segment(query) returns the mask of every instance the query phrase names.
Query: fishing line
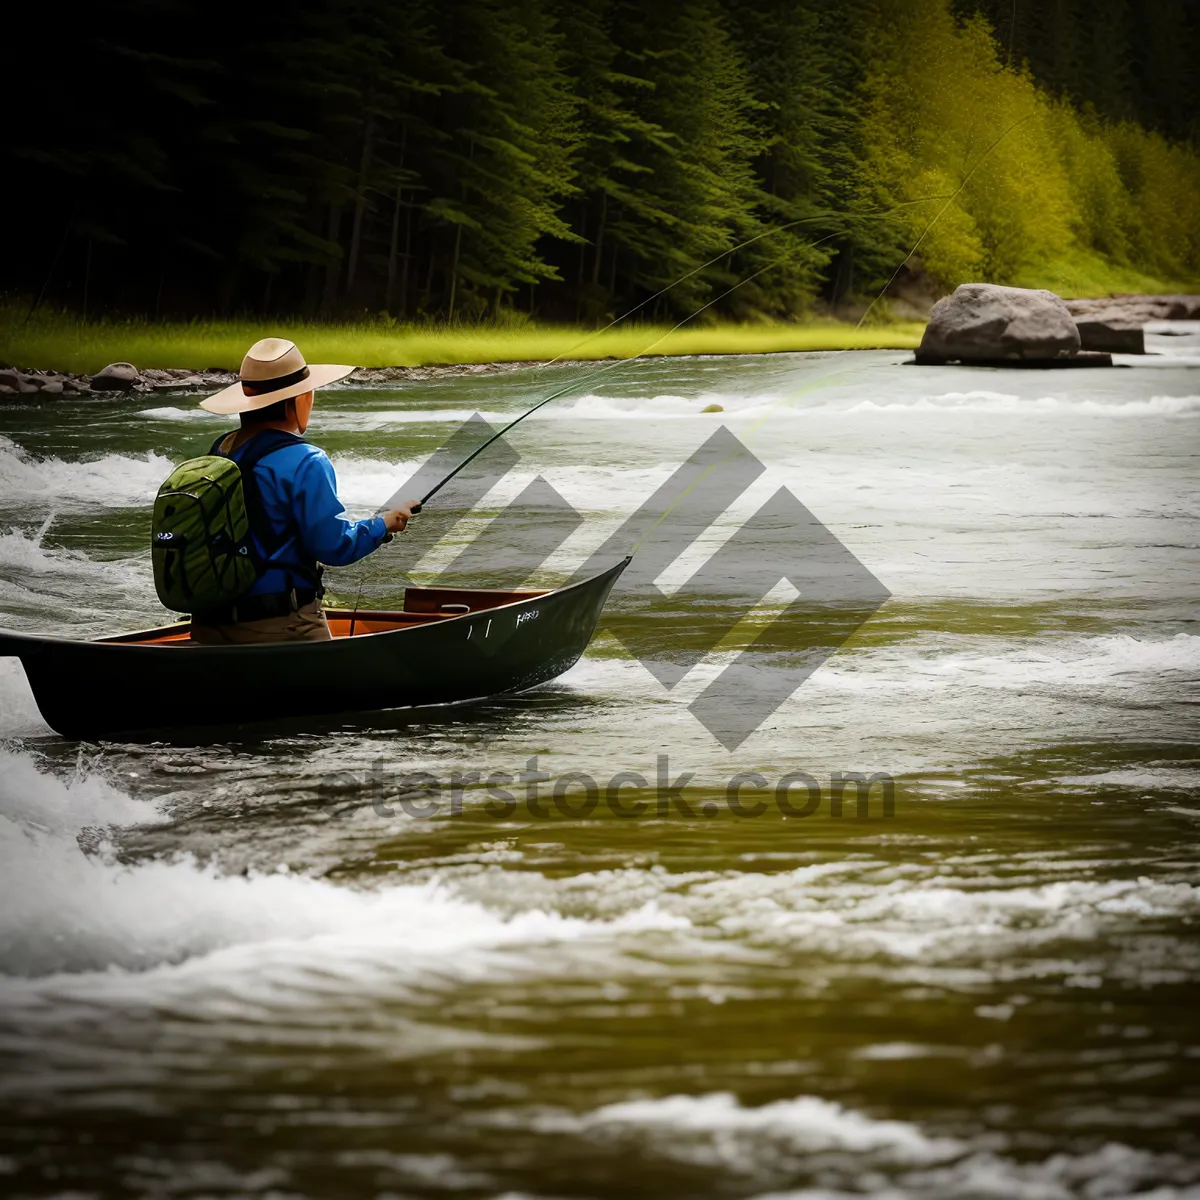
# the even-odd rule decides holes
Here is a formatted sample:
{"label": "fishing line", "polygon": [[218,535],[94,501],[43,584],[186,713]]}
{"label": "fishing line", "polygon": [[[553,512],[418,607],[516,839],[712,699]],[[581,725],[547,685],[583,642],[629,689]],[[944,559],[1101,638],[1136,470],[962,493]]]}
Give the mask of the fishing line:
{"label": "fishing line", "polygon": [[[580,378],[546,397],[510,422],[483,443],[422,497],[412,510],[415,514],[420,511],[423,505],[484,451],[510,430],[541,407],[596,378],[643,357],[673,333],[742,286],[783,262],[786,256],[779,256],[704,304],[657,338],[635,356],[610,363]],[[352,613],[350,632],[352,636],[365,582],[365,577],[360,583]],[[814,248],[838,234],[832,232],[804,248]],[[720,257],[733,251],[726,251]]]}
{"label": "fishing line", "polygon": [[[985,150],[970,169],[955,192],[948,197],[942,196],[926,197],[911,203],[921,203],[936,199],[945,199],[946,202],[929,223],[893,273],[878,295],[872,301],[856,325],[855,329],[860,329],[874,306],[892,284],[902,268],[911,258],[935,224],[965,188],[974,174],[1000,143],[1022,123],[1032,118],[1035,114],[1026,114],[1011,125],[998,136]],[[728,459],[729,455],[713,463],[690,485],[681,492],[654,523],[645,532],[632,549],[634,554],[644,541],[670,514],[681,501],[705,478],[720,464]],[[828,376],[823,380],[819,380],[802,388],[789,399],[793,399],[797,395],[811,389],[828,380]],[[755,426],[760,426],[769,417],[769,411],[761,416]],[[899,207],[905,207],[904,203],[885,211],[890,212]],[[742,282],[748,282],[756,276],[752,275]],[[817,245],[828,238],[824,238],[813,244]],[[772,408],[776,407],[784,401],[778,401]],[[756,275],[767,269],[763,267]],[[739,284],[728,290],[735,290]],[[776,265],[772,263],[767,266]]]}
{"label": "fishing line", "polygon": [[806,216],[763,231],[729,248],[720,251],[717,255],[687,272],[612,320],[606,325],[592,332],[582,340],[553,358],[537,365],[534,369],[540,370],[560,362],[682,283],[726,258],[759,241],[805,223],[826,219],[851,221],[889,215],[897,209],[947,198],[943,195],[935,195],[899,202],[887,209],[851,214],[826,211]]}
{"label": "fishing line", "polygon": [[[551,394],[514,419],[483,443],[422,497],[412,510],[415,514],[420,511],[423,505],[484,451],[520,422],[550,402],[602,375],[642,358],[668,337],[705,311],[757,277],[785,261],[786,254],[769,262],[712,298],[659,336],[635,356],[617,360],[573,381],[565,387]],[[350,622],[350,636],[352,636],[365,584],[365,573],[360,582]],[[805,249],[814,248],[840,234],[836,231],[808,244]],[[734,251],[725,251],[719,258]],[[376,515],[384,509],[376,509]]]}
{"label": "fishing line", "polygon": [[[614,361],[574,381],[546,397],[511,421],[476,449],[427,493],[413,511],[416,511],[485,450],[523,420],[550,402],[601,376],[644,357],[664,340],[708,309],[760,275],[782,263],[786,256],[781,256],[748,275],[689,314],[674,326],[664,332],[635,356]],[[831,233],[805,247],[813,248],[839,234]]]}
{"label": "fishing line", "polygon": [[[523,420],[546,405],[598,377],[645,356],[665,339],[730,294],[784,261],[786,255],[773,260],[704,304],[657,338],[636,355],[614,361],[595,371],[578,378],[547,396],[504,426],[479,446],[421,498],[411,511],[415,514],[447,484],[487,449]],[[559,355],[539,365],[538,369],[554,365],[679,285],[722,260],[763,239],[815,220],[832,219],[850,223],[859,220],[890,215],[899,209],[946,198],[943,193],[897,203],[886,209],[855,214],[825,212],[808,215],[761,232],[721,252],[657,291]],[[352,635],[366,580],[364,572],[359,584],[352,613],[350,631]],[[808,244],[804,249],[811,249],[839,235],[840,229]],[[395,497],[374,511],[379,516]]]}
{"label": "fishing line", "polygon": [[[861,329],[868,316],[940,218],[963,191],[975,173],[1002,141],[1019,126],[1036,114],[1022,116],[1000,134],[979,157],[951,196],[936,195],[898,203],[884,210],[860,214],[813,214],[762,232],[718,254],[644,300],[568,350],[540,365],[538,369],[552,365],[577,350],[683,282],[725,258],[758,241],[806,222],[830,216],[847,221],[891,214],[899,209],[939,199],[947,201],[930,221],[879,293],[870,303],[854,328]],[[690,314],[636,355],[610,364],[552,393],[507,424],[483,443],[422,497],[412,510],[415,514],[448,483],[489,447],[528,416],[590,380],[643,357],[670,335],[718,302],[784,260],[782,256],[749,275]],[[653,529],[659,525],[698,482],[699,478],[675,500],[634,546],[634,553]],[[350,625],[352,636],[365,582],[365,574],[359,585]],[[806,247],[811,249],[838,234],[832,232]],[[700,478],[706,477],[717,464],[713,464]]]}
{"label": "fishing line", "polygon": [[[693,276],[756,242],[808,222],[830,218],[848,222],[888,215],[902,208],[946,198],[944,193],[896,203],[886,209],[856,214],[842,214],[827,212],[812,214],[763,231],[727,249],[694,268],[659,290],[557,356],[538,365],[537,370],[553,365],[585,346],[604,333]],[[473,452],[421,498],[413,512],[419,512],[422,506],[486,449],[521,421],[546,404],[603,373],[643,357],[668,336],[739,287],[784,261],[782,255],[694,311],[636,355],[617,360],[590,374],[579,378],[543,399],[502,428]],[[835,231],[804,247],[811,249],[837,235]],[[386,503],[375,510],[375,515],[385,511]]]}
{"label": "fishing line", "polygon": [[[930,231],[934,227],[938,220],[955,201],[961,194],[964,189],[971,180],[971,176],[982,166],[989,156],[1004,139],[1017,127],[1038,114],[1030,113],[1026,113],[1026,115],[1016,120],[993,142],[988,147],[977,159],[973,166],[966,174],[960,185],[956,189],[948,198],[940,196],[934,197],[925,197],[924,200],[937,199],[946,199],[946,204],[943,204],[941,209],[938,209],[934,217],[924,229],[910,251],[905,256],[901,263],[893,272],[887,283],[885,283],[880,293],[870,303],[854,328],[859,329],[863,329],[863,323],[872,309],[892,285],[904,266],[913,255],[917,253],[918,248]],[[637,553],[637,550],[653,531],[655,529],[670,516],[678,504],[704,479],[723,462],[727,461],[730,455],[726,456],[713,463],[687,487],[669,504],[660,517],[646,531],[637,542],[632,553]],[[815,382],[807,385],[792,394],[787,400],[794,400],[794,397],[798,396],[827,381],[831,377],[827,376],[822,379],[815,380]],[[763,421],[766,421],[771,412],[768,408],[768,412],[763,414],[760,419],[756,422],[756,426],[761,426]],[[769,407],[775,408],[785,401],[781,400]],[[761,271],[755,273],[761,275]],[[896,205],[897,208],[903,205]],[[816,241],[814,245],[818,245]]]}
{"label": "fishing line", "polygon": [[940,218],[963,191],[973,175],[999,144],[1017,127],[1037,114],[1031,112],[1020,118],[1011,125],[987,148],[968,172],[960,185],[921,233],[917,240],[876,297],[870,303],[855,327],[860,328],[875,305],[883,296]]}
{"label": "fishing line", "polygon": [[[485,450],[527,417],[545,405],[597,377],[619,367],[644,357],[665,339],[716,303],[765,272],[785,261],[786,256],[781,256],[767,264],[695,310],[637,354],[627,358],[619,359],[594,372],[577,379],[547,396],[503,427],[482,444],[421,498],[414,512],[419,512],[421,507]],[[718,255],[684,275],[611,322],[559,357],[572,352],[676,286],[709,266],[755,242],[804,222],[823,218],[832,214],[804,217],[763,232]],[[901,203],[881,212],[845,216],[845,220],[855,220],[870,216],[889,215],[898,208],[945,198],[938,195]],[[811,249],[839,235],[839,230],[808,244],[804,249]],[[551,359],[540,366],[549,366],[560,359]]]}

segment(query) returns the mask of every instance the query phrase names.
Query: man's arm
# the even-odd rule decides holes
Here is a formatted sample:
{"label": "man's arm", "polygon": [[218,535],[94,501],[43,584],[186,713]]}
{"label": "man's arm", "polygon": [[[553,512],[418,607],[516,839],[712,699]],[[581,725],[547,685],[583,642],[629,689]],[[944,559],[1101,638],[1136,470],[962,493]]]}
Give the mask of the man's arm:
{"label": "man's arm", "polygon": [[343,516],[344,506],[337,496],[335,473],[329,458],[321,451],[307,453],[294,478],[293,504],[302,544],[318,561],[331,566],[346,566],[373,552],[391,533],[402,531],[411,513],[407,508],[359,521],[351,521]]}

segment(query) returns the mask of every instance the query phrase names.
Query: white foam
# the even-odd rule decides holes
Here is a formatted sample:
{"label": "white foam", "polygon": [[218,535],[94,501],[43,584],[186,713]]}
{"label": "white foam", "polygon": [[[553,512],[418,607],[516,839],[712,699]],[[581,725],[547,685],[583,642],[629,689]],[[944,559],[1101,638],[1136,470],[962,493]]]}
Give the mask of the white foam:
{"label": "white foam", "polygon": [[371,432],[412,424],[441,424],[462,425],[477,415],[498,428],[518,415],[520,410],[509,412],[483,411],[475,409],[413,409],[389,408],[362,411],[328,410],[322,411],[314,417],[313,436],[319,436],[322,430],[330,430]]}
{"label": "white foam", "polygon": [[813,1095],[778,1101],[758,1107],[746,1107],[731,1093],[712,1093],[698,1096],[682,1095],[617,1102],[578,1116],[547,1114],[534,1117],[534,1127],[545,1132],[616,1133],[653,1144],[662,1153],[697,1163],[747,1173],[762,1165],[765,1157],[773,1159],[833,1151],[876,1154],[895,1164],[935,1163],[960,1154],[965,1146],[955,1139],[929,1137],[913,1124],[892,1120],[877,1120]]}
{"label": "white foam", "polygon": [[[658,394],[649,396],[582,395],[576,399],[566,398],[530,415],[529,422],[699,420],[707,423],[768,417],[783,419],[870,414],[976,414],[1061,417],[1076,416],[1126,418],[1152,416],[1190,418],[1200,414],[1200,395],[1161,395],[1125,400],[1105,400],[1086,397],[1049,395],[1036,397],[980,389],[919,396],[905,395],[857,400],[836,393],[750,393],[708,392],[695,395]],[[438,409],[333,411],[321,415],[324,428],[367,431],[414,423],[460,424],[474,415],[475,410]],[[494,425],[500,426],[521,412],[517,409],[481,414]],[[718,413],[704,413],[709,405],[720,405]]]}
{"label": "white foam", "polygon": [[[18,863],[5,879],[6,900],[0,920],[0,966],[10,976],[143,969],[181,963],[174,973],[197,979],[218,975],[235,990],[237,977],[256,975],[265,982],[299,968],[316,967],[334,974],[347,974],[346,961],[367,958],[380,968],[414,954],[452,955],[474,947],[577,936],[590,925],[535,911],[506,922],[477,905],[458,900],[439,884],[399,886],[368,894],[292,873],[228,876],[188,858],[124,866],[104,854],[86,856],[73,847],[32,837],[21,852],[9,837],[5,857]],[[108,990],[124,995],[131,990],[119,984]]]}
{"label": "white foam", "polygon": [[[382,967],[414,954],[449,957],[468,948],[575,939],[614,932],[683,927],[687,920],[647,904],[612,921],[591,921],[534,908],[506,918],[436,882],[363,892],[297,874],[223,875],[215,864],[202,865],[187,857],[125,865],[103,848],[86,855],[74,840],[79,827],[139,824],[163,819],[155,805],[136,800],[99,776],[80,773],[68,781],[37,770],[28,754],[0,750],[0,858],[7,866],[0,880],[0,971],[19,976],[151,967],[191,960],[183,969],[269,975],[272,962],[285,971],[301,961],[334,969],[337,962],[364,956]],[[225,953],[219,963],[204,960]]]}
{"label": "white foam", "polygon": [[[708,913],[724,934],[756,945],[793,947],[867,964],[881,956],[898,968],[908,964],[921,978],[933,978],[943,968],[959,972],[1004,961],[1006,978],[1057,976],[1071,980],[1089,973],[1066,953],[1066,946],[1085,947],[1115,929],[1170,918],[1195,919],[1200,913],[1200,888],[1186,883],[1163,883],[1145,879],[1094,880],[1078,879],[1027,886],[1000,886],[999,876],[958,876],[949,862],[940,874],[863,864],[847,865],[844,878],[803,879],[804,870],[751,883],[728,879],[696,887],[682,912],[700,926]],[[1129,972],[1142,981],[1192,979],[1194,965],[1174,959],[1169,948],[1134,961],[1110,963],[1103,972]],[[1058,957],[1053,964],[1037,957],[1052,947]]]}
{"label": "white foam", "polygon": [[1159,1180],[1178,1176],[1183,1162],[1176,1155],[1146,1151],[1110,1141],[1095,1150],[1080,1153],[1060,1152],[1040,1161],[1017,1160],[986,1149],[975,1150],[958,1161],[900,1172],[885,1184],[876,1172],[840,1171],[850,1191],[824,1187],[759,1193],[752,1200],[859,1200],[867,1193],[875,1200],[1023,1200],[1171,1200],[1199,1200],[1200,1185],[1154,1184]]}
{"label": "white foam", "polygon": [[[724,419],[761,415],[774,410],[785,411],[781,402],[787,400],[785,395],[741,394],[720,391],[690,395],[660,394],[649,396],[620,397],[611,395],[588,394],[560,405],[550,405],[533,415],[548,420],[650,420],[697,418],[712,422]],[[703,409],[711,405],[720,405],[721,412],[704,414]]]}
{"label": "white foam", "polygon": [[175,465],[170,459],[151,452],[141,455],[109,454],[89,461],[69,461],[54,457],[37,458],[5,439],[0,444],[0,503],[27,509],[30,503],[64,500],[69,501],[73,509],[134,507],[150,504],[161,483]]}
{"label": "white foam", "polygon": [[401,460],[393,463],[386,460],[348,455],[337,455],[332,459],[337,480],[339,498],[347,505],[350,512],[358,516],[366,515],[387,499],[403,481],[412,476],[420,465],[420,460]]}
{"label": "white foam", "polygon": [[195,403],[186,408],[173,406],[158,407],[140,410],[134,416],[145,419],[179,421],[200,421],[213,424],[230,424],[231,417],[212,413]]}
{"label": "white foam", "polygon": [[822,687],[857,690],[885,685],[907,690],[942,690],[947,684],[1008,689],[1020,689],[1050,686],[1083,689],[1099,686],[1126,688],[1143,686],[1147,681],[1176,677],[1200,670],[1200,635],[1179,633],[1170,638],[1148,639],[1122,633],[1088,637],[1052,635],[1011,641],[996,653],[994,638],[956,638],[932,637],[880,648],[828,663],[815,678]]}
{"label": "white foam", "polygon": [[550,1134],[569,1133],[604,1143],[636,1147],[638,1152],[748,1178],[816,1174],[825,1181],[821,1186],[757,1194],[756,1200],[844,1200],[868,1194],[881,1200],[958,1200],[966,1195],[979,1200],[1075,1200],[1087,1196],[1148,1200],[1190,1200],[1200,1194],[1198,1186],[1144,1188],[1178,1173],[1180,1158],[1111,1142],[1081,1153],[1059,1152],[1040,1161],[1011,1157],[997,1149],[1005,1140],[994,1136],[968,1140],[929,1133],[913,1122],[871,1116],[813,1095],[747,1107],[728,1092],[623,1101],[580,1114],[540,1111],[525,1119],[536,1130]]}
{"label": "white foam", "polygon": [[0,748],[0,819],[23,823],[43,833],[73,837],[81,827],[138,824],[161,819],[153,805],[133,799],[99,774],[85,770],[81,761],[73,777],[65,779],[39,771],[31,754]]}
{"label": "white foam", "polygon": [[[588,393],[575,398],[567,396],[534,412],[526,419],[530,422],[556,422],[576,420],[658,420],[702,417],[707,423],[725,418],[752,416],[776,410],[776,406],[787,399],[786,395],[740,394],[721,391],[686,396],[666,393],[647,396],[619,396]],[[322,428],[376,430],[395,425],[419,423],[462,423],[478,414],[497,427],[511,420],[538,400],[538,395],[530,395],[506,411],[449,408],[338,410],[322,412],[317,423]],[[714,404],[722,407],[718,413],[704,413],[703,408]]]}
{"label": "white foam", "polygon": [[[322,430],[357,431],[377,431],[408,424],[463,423],[471,419],[480,410],[451,408],[439,409],[374,408],[359,410],[321,406],[315,413],[311,433],[318,438]],[[183,422],[199,422],[230,425],[232,418],[211,413],[194,405],[187,408],[170,406],[140,410],[135,416],[143,419]],[[518,413],[488,412],[478,413],[493,424],[502,424]]]}
{"label": "white foam", "polygon": [[[999,962],[1006,977],[1078,977],[1083,969],[1071,956],[1119,930],[1200,916],[1200,885],[1132,877],[1115,879],[1065,878],[1043,883],[1047,871],[1066,870],[1041,861],[1028,864],[1028,874],[1013,879],[1008,860],[987,864],[947,857],[938,862],[890,863],[864,858],[802,866],[769,874],[741,872],[683,875],[631,868],[578,874],[565,881],[528,875],[523,883],[521,906],[554,910],[587,897],[589,910],[614,918],[646,906],[681,922],[680,929],[705,934],[711,947],[724,942],[744,947],[815,954],[890,978],[900,975],[945,984],[956,978],[991,979]],[[1163,941],[1098,969],[1135,978],[1190,980],[1200,971],[1200,962],[1181,959],[1172,943]],[[496,903],[495,887],[484,877],[459,883],[463,893]],[[869,810],[878,822],[882,801],[877,790]],[[1051,947],[1056,958],[1050,963],[1040,957]],[[846,797],[848,813],[854,813],[853,794]]]}
{"label": "white foam", "polygon": [[[508,506],[536,476],[541,475],[576,510],[590,514],[632,510],[642,499],[651,495],[672,473],[673,464],[664,464],[643,469],[585,464],[568,466],[546,465],[535,469],[518,467],[505,475],[481,502],[476,517],[482,520],[491,519],[491,509]],[[419,468],[421,460],[391,461],[340,454],[333,459],[341,498],[355,511],[374,509]],[[608,534],[606,529],[596,537],[601,540]]]}
{"label": "white foam", "polygon": [[[116,508],[149,506],[162,482],[176,465],[175,460],[150,452],[142,456],[114,454],[89,461],[72,461],[54,457],[38,458],[0,438],[0,504],[28,511],[30,503],[47,502],[77,511],[93,507]],[[416,470],[421,460],[392,461],[338,454],[333,461],[342,487],[342,496],[349,504],[373,506],[393,490],[397,482]],[[56,552],[40,552],[35,538],[23,552],[11,541],[6,549],[11,560],[22,559],[22,565],[35,567],[39,561],[49,561]]]}
{"label": "white foam", "polygon": [[20,661],[14,658],[0,658],[0,737],[8,738],[46,734],[50,731],[40,714]]}
{"label": "white foam", "polygon": [[[79,850],[22,833],[24,844],[2,823],[5,857],[18,865],[4,878],[4,911],[0,916],[0,970],[11,976],[52,976],[55,992],[104,992],[118,1004],[153,986],[148,970],[165,991],[177,991],[211,979],[248,997],[282,979],[314,969],[342,979],[344,986],[369,985],[372,978],[421,966],[412,957],[434,958],[442,971],[470,967],[460,956],[466,951],[678,927],[683,921],[647,907],[612,922],[592,921],[535,909],[507,918],[458,897],[443,884],[401,885],[366,893],[291,873],[228,876],[188,858],[123,865],[103,853],[86,856]],[[2,990],[11,998],[44,984],[15,987],[11,979]],[[122,976],[127,971],[141,971],[136,980]]]}
{"label": "white foam", "polygon": [[913,412],[946,414],[965,413],[1030,416],[1102,416],[1124,418],[1143,416],[1166,416],[1191,417],[1200,414],[1200,395],[1156,395],[1145,399],[1105,401],[1086,398],[1049,396],[1028,398],[1012,394],[975,390],[917,397],[900,397],[882,400],[864,400],[845,409],[850,413],[889,413]]}
{"label": "white foam", "polygon": [[1057,784],[1091,789],[1108,786],[1112,787],[1182,791],[1191,792],[1200,791],[1200,768],[1182,769],[1160,768],[1148,768],[1140,770],[1118,770],[1086,775],[1063,776],[1056,780]]}
{"label": "white foam", "polygon": [[[588,394],[575,398],[565,397],[529,415],[528,422],[556,422],[576,420],[667,420],[702,417],[705,422],[785,411],[779,403],[787,397],[716,392],[687,396],[667,394],[634,397]],[[322,430],[370,432],[417,424],[460,425],[478,415],[498,429],[538,400],[538,396],[532,394],[505,411],[472,408],[388,407],[320,409],[315,416],[311,434],[318,438]],[[186,421],[212,418],[205,411],[169,407],[142,410],[136,416],[153,420]],[[720,404],[722,412],[703,414],[705,406]]]}
{"label": "white foam", "polygon": [[101,576],[110,576],[114,582],[128,574],[140,560],[133,559],[104,562],[91,559],[80,550],[62,547],[47,547],[41,543],[47,527],[31,534],[14,529],[0,535],[0,569],[11,568],[17,572],[39,577],[58,576],[98,583]]}

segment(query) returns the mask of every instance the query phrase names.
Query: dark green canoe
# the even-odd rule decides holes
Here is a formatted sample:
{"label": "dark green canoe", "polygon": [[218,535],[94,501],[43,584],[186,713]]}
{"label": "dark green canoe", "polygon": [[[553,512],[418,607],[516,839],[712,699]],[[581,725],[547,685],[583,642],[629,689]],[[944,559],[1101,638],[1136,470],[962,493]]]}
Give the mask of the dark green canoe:
{"label": "dark green canoe", "polygon": [[525,690],[560,675],[578,660],[590,641],[611,588],[628,563],[628,558],[603,573],[557,590],[409,588],[401,611],[326,610],[333,638],[329,642],[249,646],[201,646],[190,642],[188,622],[96,640],[0,631],[0,656],[20,657],[43,719],[65,737],[91,739],[117,734],[461,702]]}

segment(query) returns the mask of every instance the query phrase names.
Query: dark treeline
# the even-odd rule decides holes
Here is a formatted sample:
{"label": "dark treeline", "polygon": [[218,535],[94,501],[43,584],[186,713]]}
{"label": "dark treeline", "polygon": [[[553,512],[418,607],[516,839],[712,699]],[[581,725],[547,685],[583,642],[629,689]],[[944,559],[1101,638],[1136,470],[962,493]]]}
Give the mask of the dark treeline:
{"label": "dark treeline", "polygon": [[992,24],[1005,61],[1017,66],[1025,64],[1041,84],[1114,120],[1133,120],[1176,138],[1198,139],[1197,92],[1200,87],[1200,7],[1195,0],[954,0],[959,15],[983,14]]}
{"label": "dark treeline", "polygon": [[[1184,0],[1145,7],[1121,0],[954,4],[947,0],[689,0],[660,6],[622,0],[333,0],[282,7],[221,0],[119,0],[78,10],[66,30],[53,9],[32,15],[53,58],[22,50],[9,77],[7,289],[46,303],[153,315],[255,313],[479,320],[514,312],[596,323],[716,258],[645,311],[658,319],[709,304],[726,317],[794,317],[820,299],[834,304],[876,288],[905,259],[925,191],[938,197],[967,176],[966,160],[931,169],[929,147],[940,144],[937,110],[921,107],[924,133],[893,99],[944,84],[937,72],[976,72],[983,88],[1002,74],[1049,113],[1023,69],[1048,89],[1116,120],[1135,119],[1182,143],[1194,133],[1196,32]],[[1012,258],[982,208],[964,209],[939,278],[951,284],[956,270],[998,275]],[[896,31],[918,12],[943,39],[941,58],[926,65],[895,41]],[[1112,153],[1111,189],[1129,186],[1133,149],[1128,136]],[[1135,262],[1139,233],[1131,226],[1120,253]],[[1190,262],[1191,248],[1172,248],[1167,269]],[[783,224],[791,227],[723,254]]]}

